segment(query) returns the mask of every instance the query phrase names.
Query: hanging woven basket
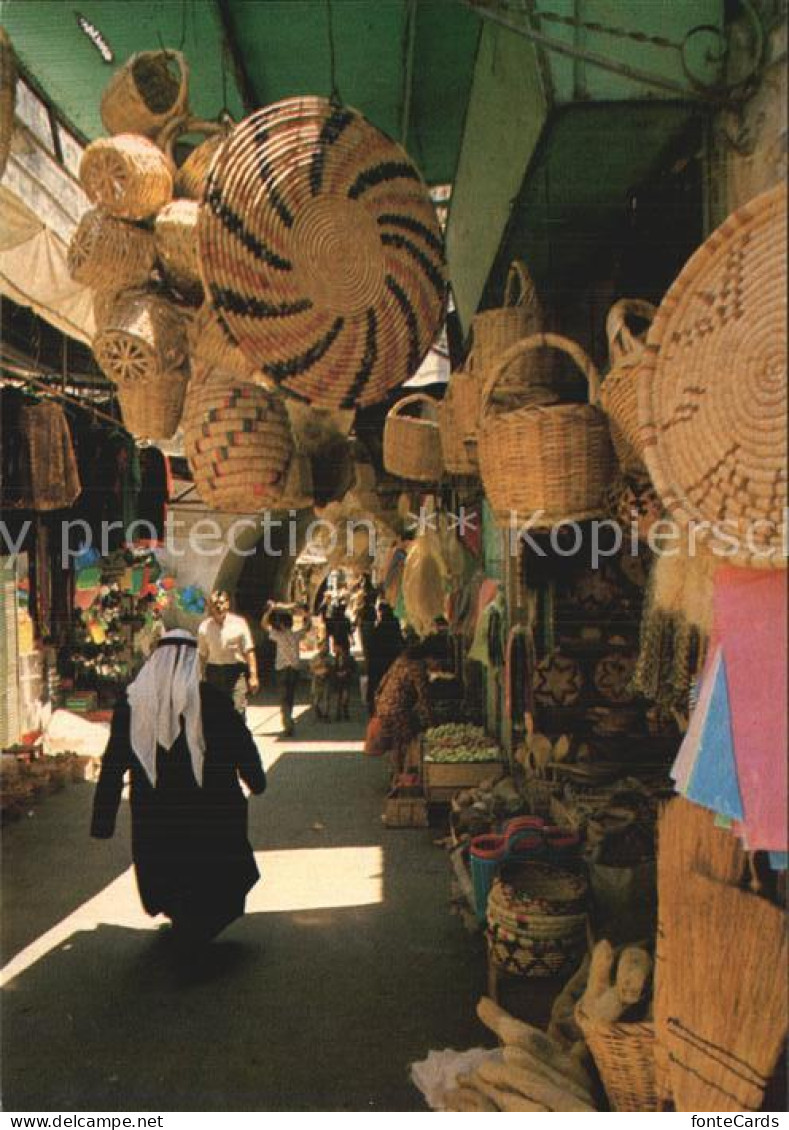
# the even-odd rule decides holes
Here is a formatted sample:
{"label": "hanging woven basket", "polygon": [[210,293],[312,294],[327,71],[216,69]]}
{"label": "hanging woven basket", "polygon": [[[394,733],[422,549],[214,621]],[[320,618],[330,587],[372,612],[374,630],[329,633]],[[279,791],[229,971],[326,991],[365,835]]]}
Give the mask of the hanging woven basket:
{"label": "hanging woven basket", "polygon": [[164,440],[172,438],[180,425],[189,376],[188,369],[178,369],[162,373],[154,382],[128,382],[118,385],[117,394],[124,425],[137,439]]}
{"label": "hanging woven basket", "polygon": [[509,366],[524,353],[547,347],[563,352],[572,359],[588,381],[590,402],[599,394],[599,375],[591,360],[577,344],[556,334],[537,334],[523,340],[506,352],[492,371],[482,395],[478,446],[481,476],[491,506],[499,521],[508,524],[514,514],[523,522],[533,518],[534,528],[547,528],[560,522],[594,517],[602,512],[604,495],[614,465],[606,415],[593,404],[531,405],[495,414],[492,400],[497,384]]}
{"label": "hanging woven basket", "polygon": [[154,220],[154,235],[156,254],[167,283],[186,297],[202,295],[198,261],[196,232],[199,206],[194,200],[174,200],[163,207]]}
{"label": "hanging woven basket", "polygon": [[[386,470],[400,477],[422,482],[433,482],[441,477],[443,470],[437,408],[437,402],[423,393],[415,393],[400,400],[390,410],[385,420],[383,443],[383,459]],[[421,417],[403,415],[402,410],[409,406],[419,406],[423,413]]]}
{"label": "hanging woven basket", "polygon": [[217,318],[209,304],[205,302],[197,312],[189,327],[189,340],[190,354],[194,365],[209,369],[215,368],[234,375],[243,380],[253,380],[257,370],[255,364],[233,343],[223,325]]}
{"label": "hanging woven basket", "polygon": [[207,506],[220,512],[251,513],[280,505],[293,452],[291,429],[286,409],[279,394],[238,380],[235,376],[216,370],[201,381],[190,384],[183,419],[185,451],[198,493]]}
{"label": "hanging woven basket", "polygon": [[84,214],[73,235],[68,248],[67,265],[72,280],[96,290],[116,292],[122,289],[143,286],[148,282],[155,260],[154,240],[150,232],[145,229],[118,219],[95,207]]}
{"label": "hanging woven basket", "polygon": [[714,541],[718,529],[738,542],[726,548],[729,564],[774,568],[786,566],[784,516],[787,505],[787,368],[786,183],[782,183],[760,195],[729,217],[689,260],[663,300],[649,332],[639,383],[639,421],[648,471],[671,517],[684,524],[694,520],[702,538]]}
{"label": "hanging woven basket", "polygon": [[155,138],[171,119],[184,116],[187,111],[189,70],[185,57],[181,52],[170,50],[139,52],[131,57],[114,74],[103,91],[100,106],[101,119],[108,134],[113,135],[132,133]]}
{"label": "hanging woven basket", "polygon": [[263,374],[297,396],[317,406],[351,408],[372,405],[416,372],[443,322],[446,294],[443,240],[430,194],[406,152],[353,110],[317,97],[287,99],[257,112],[236,127],[213,160],[198,226],[202,274],[207,296],[232,337],[255,365],[262,359]]}
{"label": "hanging woven basket", "polygon": [[0,26],[0,177],[3,176],[9,155],[14,128],[17,74],[16,60],[9,36],[4,29]]}
{"label": "hanging woven basket", "polygon": [[[234,127],[231,121],[219,123],[187,118],[176,120],[168,125],[158,139],[158,143],[168,157],[174,170],[174,195],[178,198],[184,198],[198,201],[202,199],[212,161]],[[179,167],[175,166],[175,142],[183,136],[201,134],[206,139],[194,147]]]}
{"label": "hanging woven basket", "polygon": [[89,199],[116,217],[131,220],[142,220],[153,216],[171,200],[173,191],[172,173],[168,159],[153,142],[143,137],[131,134],[122,134],[109,138],[100,138],[90,144],[82,155],[79,171],[79,179]]}
{"label": "hanging woven basket", "polygon": [[119,294],[111,304],[92,346],[97,362],[110,380],[119,385],[137,382],[148,383],[157,380],[164,374],[181,367],[187,359],[186,319],[183,311],[162,296],[144,291],[130,291]]}
{"label": "hanging woven basket", "polygon": [[451,375],[445,396],[438,406],[438,417],[443,463],[447,473],[464,476],[474,475],[478,472],[477,435],[481,387],[479,379],[473,372],[462,370]]}
{"label": "hanging woven basket", "polygon": [[651,303],[641,300],[623,299],[614,304],[608,315],[607,330],[611,362],[611,367],[602,384],[600,396],[601,405],[609,417],[611,437],[618,462],[624,472],[643,470],[643,455],[638,422],[638,382],[641,371],[646,335],[640,336],[628,326],[628,319],[639,319],[650,325],[657,311]]}

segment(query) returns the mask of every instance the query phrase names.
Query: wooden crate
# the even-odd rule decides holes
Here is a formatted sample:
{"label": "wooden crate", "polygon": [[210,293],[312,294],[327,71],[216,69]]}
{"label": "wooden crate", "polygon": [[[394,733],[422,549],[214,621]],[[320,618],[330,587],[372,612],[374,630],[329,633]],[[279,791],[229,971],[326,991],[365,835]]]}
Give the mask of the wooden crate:
{"label": "wooden crate", "polygon": [[386,798],[383,817],[384,823],[388,828],[428,827],[428,818],[427,801],[424,795],[418,796],[409,795],[401,797],[394,792]]}
{"label": "wooden crate", "polygon": [[505,765],[501,760],[480,762],[438,762],[422,761],[422,777],[424,789],[429,803],[449,802],[457,792],[465,789],[477,787],[482,781],[493,779],[497,780],[505,775]]}

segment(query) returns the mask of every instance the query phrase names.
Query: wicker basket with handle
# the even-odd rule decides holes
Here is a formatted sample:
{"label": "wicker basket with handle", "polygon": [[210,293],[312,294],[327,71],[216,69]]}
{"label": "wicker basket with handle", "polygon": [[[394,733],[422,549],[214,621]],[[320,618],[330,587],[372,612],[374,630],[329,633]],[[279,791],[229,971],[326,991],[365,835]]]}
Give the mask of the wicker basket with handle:
{"label": "wicker basket with handle", "polygon": [[612,1109],[618,1112],[654,1112],[661,1109],[655,1078],[655,1041],[654,1024],[648,1021],[629,1023],[604,1023],[592,1020],[577,1006],[575,1016],[597,1067]]}
{"label": "wicker basket with handle", "polygon": [[600,402],[609,417],[611,437],[619,465],[626,471],[644,469],[642,447],[639,435],[638,408],[638,383],[646,335],[639,336],[628,326],[628,318],[642,319],[648,326],[653,320],[658,309],[650,303],[642,300],[622,299],[611,308],[606,322],[611,361],[611,367],[601,386]]}
{"label": "wicker basket with handle", "polygon": [[164,372],[154,381],[136,382],[132,381],[117,385],[117,395],[125,428],[139,439],[164,440],[172,438],[178,429],[181,419],[189,377],[189,369],[183,368]]}
{"label": "wicker basket with handle", "polygon": [[187,360],[186,316],[184,312],[163,296],[145,290],[134,290],[120,293],[110,304],[93,344],[94,354],[98,363],[109,379],[118,385],[139,382],[151,382],[174,369],[180,368]]}
{"label": "wicker basket with handle", "polygon": [[238,380],[234,375],[216,370],[190,385],[183,417],[185,451],[200,498],[211,508],[224,512],[253,513],[268,507],[280,507],[293,451],[291,425],[280,394]]}
{"label": "wicker basket with handle", "polygon": [[68,246],[67,265],[72,279],[97,291],[116,292],[122,289],[141,286],[148,282],[155,260],[154,240],[150,232],[143,228],[116,218],[98,208],[87,210],[81,219]]}
{"label": "wicker basket with handle", "polygon": [[446,471],[455,475],[474,475],[478,472],[477,431],[481,388],[479,379],[475,374],[466,370],[461,370],[451,375],[445,396],[438,406],[438,418],[443,461]]}
{"label": "wicker basket with handle", "polygon": [[196,229],[199,209],[197,202],[190,200],[173,200],[158,212],[154,224],[154,237],[157,257],[168,283],[185,296],[198,296],[202,294],[198,262]]}
{"label": "wicker basket with handle", "polygon": [[154,139],[171,119],[183,116],[187,111],[189,70],[184,54],[173,50],[139,52],[132,56],[115,73],[103,91],[100,107],[101,118],[107,132],[112,135],[134,133]]}
{"label": "wicker basket with handle", "polygon": [[[492,368],[509,348],[522,338],[545,330],[544,313],[531,276],[523,261],[515,260],[510,266],[506,282],[503,307],[484,311],[475,316],[472,323],[473,359],[471,368],[484,383]],[[498,402],[507,403],[514,396],[522,395],[525,385],[532,384],[547,391],[552,381],[554,364],[554,359],[549,353],[525,353],[510,368],[505,379],[500,382],[496,395]]]}
{"label": "wicker basket with handle", "polygon": [[79,179],[89,199],[113,215],[127,220],[144,220],[154,215],[172,199],[173,181],[169,160],[151,140],[132,134],[121,134],[114,137],[97,139],[86,148],[82,156],[79,169]]}
{"label": "wicker basket with handle", "polygon": [[[443,467],[436,400],[422,393],[415,393],[400,400],[390,410],[385,420],[383,455],[385,470],[404,478],[424,482],[433,482],[441,477]],[[412,405],[421,407],[425,413],[422,417],[404,416],[401,410]]]}
{"label": "wicker basket with handle", "polygon": [[[614,464],[606,416],[594,403],[600,391],[597,369],[579,345],[556,334],[535,334],[517,343],[506,352],[492,371],[483,391],[480,413],[479,452],[481,476],[490,504],[499,521],[508,522],[514,512],[522,521],[534,516],[534,528],[546,528],[563,521],[580,520],[598,515],[603,510],[603,497]],[[496,414],[492,397],[507,369],[524,354],[545,347],[562,351],[572,359],[588,381],[590,404],[531,405]]]}
{"label": "wicker basket with handle", "polygon": [[[197,200],[202,199],[212,160],[232,130],[234,124],[230,120],[218,123],[183,117],[172,122],[163,130],[157,141],[168,157],[174,170],[174,193],[176,197]],[[193,148],[181,165],[176,167],[174,149],[177,138],[200,133],[206,139]]]}

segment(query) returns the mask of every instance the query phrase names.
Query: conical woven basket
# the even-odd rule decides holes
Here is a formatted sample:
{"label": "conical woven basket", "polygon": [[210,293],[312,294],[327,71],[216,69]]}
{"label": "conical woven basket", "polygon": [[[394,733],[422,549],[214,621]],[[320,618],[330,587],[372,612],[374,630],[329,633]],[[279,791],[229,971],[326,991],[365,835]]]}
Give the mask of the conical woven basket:
{"label": "conical woven basket", "polygon": [[155,138],[170,119],[181,117],[187,113],[189,69],[183,54],[177,51],[163,50],[137,53],[129,58],[110,79],[102,95],[100,107],[101,118],[107,132],[112,135],[132,133]]}
{"label": "conical woven basket", "polygon": [[153,142],[143,137],[131,134],[121,134],[111,138],[100,138],[90,144],[84,152],[80,162],[79,179],[89,199],[116,217],[131,220],[142,220],[152,216],[171,200],[173,191],[172,173],[168,159]]}
{"label": "conical woven basket", "polygon": [[525,353],[548,346],[569,355],[588,381],[590,402],[597,399],[600,379],[592,362],[577,344],[556,334],[538,334],[522,340],[505,353],[491,373],[482,395],[478,446],[481,475],[488,499],[499,523],[508,524],[514,514],[522,521],[533,520],[535,528],[547,528],[560,522],[595,517],[603,511],[605,491],[614,466],[606,415],[593,404],[532,405],[494,415],[492,401],[497,384],[509,365]]}
{"label": "conical woven basket", "polygon": [[68,248],[67,264],[70,275],[77,282],[100,291],[110,290],[116,292],[122,289],[142,286],[148,282],[155,262],[154,240],[150,232],[145,229],[118,219],[95,207],[84,214],[73,235]]}
{"label": "conical woven basket", "polygon": [[0,26],[0,178],[3,174],[8,160],[14,128],[17,74],[17,70],[13,47],[5,30]]}
{"label": "conical woven basket", "polygon": [[234,340],[255,364],[263,358],[263,373],[290,392],[317,406],[350,408],[374,404],[415,373],[443,321],[446,294],[443,240],[428,190],[406,152],[355,111],[320,98],[292,98],[258,111],[235,128],[212,162],[199,222],[201,270],[208,298]]}
{"label": "conical woven basket", "polygon": [[131,382],[118,385],[117,394],[124,425],[138,439],[163,440],[172,438],[180,425],[189,376],[188,369],[176,369],[162,374],[153,382]]}
{"label": "conical woven basket", "polygon": [[[233,128],[233,122],[217,123],[188,118],[176,120],[166,127],[159,138],[158,143],[170,159],[174,169],[174,193],[176,197],[197,200],[202,199],[211,163]],[[179,137],[200,133],[206,139],[193,148],[181,165],[176,168],[174,152],[175,144]]]}
{"label": "conical woven basket", "polygon": [[118,385],[139,382],[153,382],[164,374],[182,366],[187,358],[186,318],[183,311],[162,296],[147,291],[130,291],[119,294],[111,303],[93,344],[94,356],[108,378]]}
{"label": "conical woven basket", "polygon": [[190,384],[183,420],[185,450],[198,492],[202,500],[214,510],[239,513],[252,513],[281,504],[293,450],[291,430],[287,412],[279,394],[238,380],[235,376],[215,370],[200,382]]}
{"label": "conical woven basket", "polygon": [[167,282],[185,296],[201,295],[202,291],[200,280],[196,233],[199,205],[193,200],[174,200],[163,207],[154,220],[154,236],[156,253]]}
{"label": "conical woven basket", "polygon": [[726,550],[729,563],[758,567],[784,567],[784,517],[787,505],[787,348],[786,183],[782,183],[759,196],[729,217],[689,260],[663,300],[649,332],[639,383],[639,420],[648,470],[672,518],[684,524],[694,520],[702,538],[714,539],[718,529],[737,539],[736,551]]}
{"label": "conical woven basket", "polygon": [[622,299],[610,309],[607,321],[607,332],[610,351],[611,367],[602,384],[600,396],[601,405],[608,415],[612,441],[619,464],[624,472],[643,469],[643,458],[638,419],[638,386],[645,341],[628,327],[628,317],[638,318],[651,325],[657,310],[652,304],[641,300]]}
{"label": "conical woven basket", "polygon": [[[415,393],[400,400],[390,410],[385,420],[383,443],[383,457],[386,470],[403,478],[424,482],[432,482],[440,478],[443,471],[437,404],[431,397],[420,393]],[[423,413],[421,417],[403,415],[402,410],[409,406],[419,406]]]}

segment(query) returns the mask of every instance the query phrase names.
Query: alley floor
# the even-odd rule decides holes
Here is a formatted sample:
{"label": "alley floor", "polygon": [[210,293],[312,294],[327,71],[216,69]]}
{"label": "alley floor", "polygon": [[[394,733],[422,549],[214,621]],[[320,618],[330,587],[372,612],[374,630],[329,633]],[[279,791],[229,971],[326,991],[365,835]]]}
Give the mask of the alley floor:
{"label": "alley floor", "polygon": [[441,829],[387,830],[380,819],[387,774],[386,765],[362,757],[363,711],[357,700],[351,723],[318,723],[302,704],[294,740],[279,741],[277,713],[269,697],[248,715],[269,775],[268,793],[250,800],[250,835],[262,876],[247,902],[248,915],[228,928],[199,964],[178,963],[161,923],[142,913],[130,865],[128,815],[125,804],[112,841],[92,841],[88,834],[93,785],[80,783],[46,799],[21,820],[3,829],[2,1102],[9,1111],[403,1111],[427,1109],[409,1080],[408,1066],[432,1049],[489,1043],[473,1009],[485,983],[482,946],[449,911],[450,879],[446,854],[432,843]]}

